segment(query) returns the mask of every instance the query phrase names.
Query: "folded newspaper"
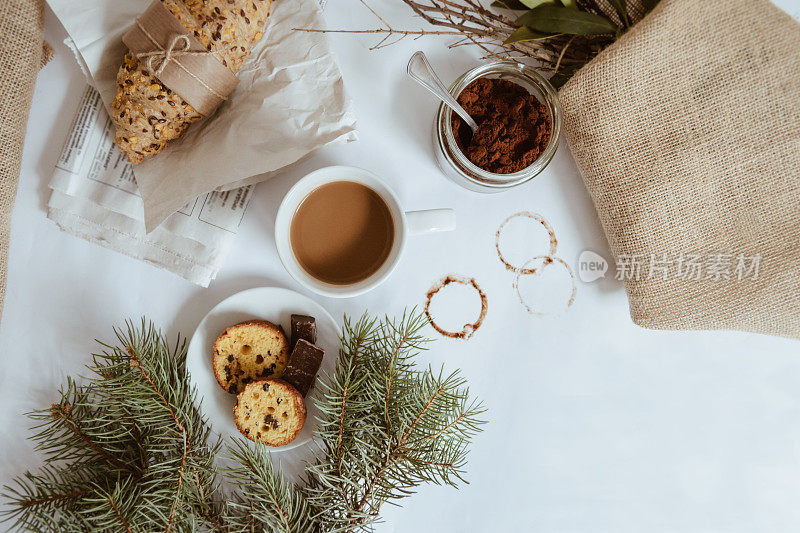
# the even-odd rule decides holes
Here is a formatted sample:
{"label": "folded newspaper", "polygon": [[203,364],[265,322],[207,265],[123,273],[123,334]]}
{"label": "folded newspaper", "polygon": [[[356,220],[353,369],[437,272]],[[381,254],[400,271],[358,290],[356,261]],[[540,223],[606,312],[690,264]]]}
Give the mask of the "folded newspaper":
{"label": "folded newspaper", "polygon": [[[321,27],[324,1],[303,0],[275,5],[265,37],[256,46],[248,66],[238,74],[247,90],[232,93],[230,100],[241,100],[238,106],[230,101],[215,113],[215,120],[195,124],[180,142],[174,142],[169,151],[159,155],[158,164],[138,165],[136,172],[113,144],[114,128],[105,110],[116,91],[115,77],[124,48],[120,38],[149,0],[110,3],[103,0],[46,0],[70,35],[66,41],[91,85],[85,93],[51,181],[48,216],[66,232],[165,269],[204,287],[216,276],[233,241],[252,194],[253,185],[324,144],[356,140],[355,118],[339,72],[324,35],[293,31],[296,27]],[[231,137],[232,124],[236,124],[240,135]],[[277,82],[282,91],[272,90]]]}
{"label": "folded newspaper", "polygon": [[[317,0],[274,1],[262,39],[254,45],[249,59],[237,75],[241,82],[212,115],[194,124],[157,156],[148,158],[134,168],[135,178],[142,197],[147,231],[153,230],[167,218],[200,194],[252,184],[254,175],[264,179],[323,146],[357,139],[355,114],[325,33],[296,32],[294,28],[320,28],[325,24]],[[88,83],[97,88],[106,107],[110,107],[117,91],[116,78],[126,48],[121,39],[151,0],[46,0],[68,33],[68,43],[86,74]]]}
{"label": "folded newspaper", "polygon": [[221,192],[213,192],[200,196],[175,213],[149,234],[145,231],[143,201],[135,182],[131,165],[113,143],[114,128],[98,92],[87,86],[50,183],[52,191],[48,206],[48,217],[53,220],[66,232],[173,272],[196,284],[206,287],[216,275],[231,245],[251,197],[254,185]]}

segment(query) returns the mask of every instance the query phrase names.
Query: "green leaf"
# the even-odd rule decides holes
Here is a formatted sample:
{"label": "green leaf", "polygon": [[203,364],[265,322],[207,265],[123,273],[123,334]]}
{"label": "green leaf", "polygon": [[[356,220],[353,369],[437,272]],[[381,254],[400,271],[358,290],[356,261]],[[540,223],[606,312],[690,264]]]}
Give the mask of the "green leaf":
{"label": "green leaf", "polygon": [[520,0],[494,0],[491,4],[492,8],[493,7],[504,9],[513,10],[527,11],[529,8],[523,4]]}
{"label": "green leaf", "polygon": [[599,15],[563,7],[549,6],[540,6],[520,16],[515,22],[537,31],[545,33],[558,33],[582,35],[607,34],[614,34],[618,28],[609,20]]}
{"label": "green leaf", "polygon": [[609,0],[609,2],[614,8],[618,15],[620,20],[625,27],[630,27],[630,21],[627,10],[626,4],[626,0]]}
{"label": "green leaf", "polygon": [[520,42],[543,39],[554,36],[556,34],[538,32],[525,26],[522,26],[513,32],[502,44],[510,44]]}
{"label": "green leaf", "polygon": [[578,9],[577,1],[575,0],[560,0],[561,4],[565,7],[573,9]]}
{"label": "green leaf", "polygon": [[540,6],[550,5],[555,6],[556,4],[556,0],[520,0],[528,9],[532,9],[536,8]]}

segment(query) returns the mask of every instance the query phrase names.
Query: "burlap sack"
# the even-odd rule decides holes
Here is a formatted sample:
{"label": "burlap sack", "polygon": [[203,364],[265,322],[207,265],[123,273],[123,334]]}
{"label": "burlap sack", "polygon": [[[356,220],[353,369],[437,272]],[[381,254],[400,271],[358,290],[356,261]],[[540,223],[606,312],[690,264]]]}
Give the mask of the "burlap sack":
{"label": "burlap sack", "polygon": [[[627,290],[633,322],[645,327],[660,329],[732,329],[800,338],[800,25],[766,0],[727,0],[723,2],[700,2],[696,0],[662,0],[652,13],[575,75],[560,92],[565,118],[565,136],[593,200]],[[700,274],[686,276],[690,258],[701,265]],[[749,261],[745,277],[740,269],[742,258]],[[632,275],[636,263],[641,272]],[[753,277],[752,264],[759,268]]]}
{"label": "burlap sack", "polygon": [[43,0],[0,0],[0,317],[2,312],[2,302],[5,294],[7,261],[11,217],[16,192],[27,121],[37,73],[43,61]]}

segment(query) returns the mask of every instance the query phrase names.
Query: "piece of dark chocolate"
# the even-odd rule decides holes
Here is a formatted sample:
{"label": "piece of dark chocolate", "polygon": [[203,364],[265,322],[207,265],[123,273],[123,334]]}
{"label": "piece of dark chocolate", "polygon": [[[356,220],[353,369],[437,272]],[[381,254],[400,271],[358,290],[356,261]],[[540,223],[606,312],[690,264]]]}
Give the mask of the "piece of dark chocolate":
{"label": "piece of dark chocolate", "polygon": [[325,351],[302,338],[299,339],[292,352],[287,365],[281,378],[293,386],[305,397],[315,381],[316,374],[321,364]]}
{"label": "piece of dark chocolate", "polygon": [[312,344],[315,344],[317,340],[317,335],[316,322],[314,317],[305,315],[293,314],[291,316],[291,341],[290,350],[294,350],[295,345],[297,344],[298,340],[303,339]]}

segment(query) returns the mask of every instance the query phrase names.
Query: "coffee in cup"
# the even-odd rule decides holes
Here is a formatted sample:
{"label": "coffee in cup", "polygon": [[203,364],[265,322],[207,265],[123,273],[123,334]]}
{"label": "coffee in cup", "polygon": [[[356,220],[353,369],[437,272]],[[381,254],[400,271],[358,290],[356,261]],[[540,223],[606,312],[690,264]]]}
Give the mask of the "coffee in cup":
{"label": "coffee in cup", "polygon": [[455,229],[455,213],[450,209],[437,209],[405,212],[393,191],[373,173],[360,168],[345,166],[333,166],[316,170],[298,181],[287,193],[278,210],[275,223],[275,242],[280,260],[288,272],[298,283],[315,292],[329,297],[350,297],[362,294],[377,286],[389,276],[398,263],[408,236]]}
{"label": "coffee in cup", "polygon": [[362,281],[378,271],[388,258],[393,246],[395,231],[392,215],[386,203],[376,191],[361,183],[343,180],[324,184],[313,190],[303,199],[293,215],[290,227],[290,243],[298,263],[308,274],[321,281],[336,285],[346,285]]}

